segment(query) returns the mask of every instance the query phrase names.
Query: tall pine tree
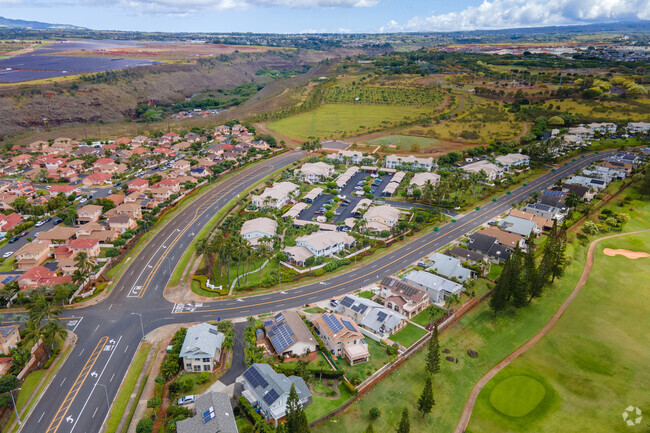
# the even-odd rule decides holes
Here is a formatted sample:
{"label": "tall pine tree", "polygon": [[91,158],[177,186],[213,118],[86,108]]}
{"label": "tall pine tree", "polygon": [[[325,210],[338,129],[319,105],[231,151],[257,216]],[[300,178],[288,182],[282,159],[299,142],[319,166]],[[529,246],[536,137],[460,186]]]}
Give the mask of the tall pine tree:
{"label": "tall pine tree", "polygon": [[396,431],[396,433],[410,433],[410,427],[409,412],[407,408],[404,408],[402,413],[402,417],[401,418],[400,423]]}
{"label": "tall pine tree", "polygon": [[433,394],[431,378],[427,376],[425,386],[421,395],[418,400],[418,410],[422,413],[422,417],[431,412],[433,407],[435,404]]}
{"label": "tall pine tree", "polygon": [[513,306],[517,309],[527,305],[527,291],[522,275],[523,268],[522,263],[523,254],[518,244],[511,258],[510,264],[511,268],[508,274],[509,279],[508,284],[509,297]]}
{"label": "tall pine tree", "polygon": [[435,325],[432,335],[428,345],[425,363],[425,367],[426,371],[430,374],[437,374],[440,370],[440,353],[438,333],[438,327],[439,326]]}
{"label": "tall pine tree", "polygon": [[364,433],[374,433],[374,429],[372,423],[373,422],[369,422],[367,427]]}
{"label": "tall pine tree", "polygon": [[284,427],[284,432],[289,433],[309,433],[308,422],[298,397],[298,395],[294,384],[292,384],[286,406],[286,423]]}

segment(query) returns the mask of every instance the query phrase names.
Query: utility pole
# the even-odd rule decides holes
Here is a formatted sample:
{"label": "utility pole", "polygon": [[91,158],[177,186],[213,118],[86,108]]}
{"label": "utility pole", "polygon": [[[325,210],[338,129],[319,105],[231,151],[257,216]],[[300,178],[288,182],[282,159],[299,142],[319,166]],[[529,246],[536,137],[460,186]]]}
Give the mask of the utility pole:
{"label": "utility pole", "polygon": [[13,395],[13,391],[20,390],[22,389],[20,388],[15,388],[17,389],[12,389],[10,392],[10,394],[13,406],[14,406],[15,413],[18,425],[21,425],[21,421],[18,414],[17,409]]}
{"label": "utility pole", "polygon": [[140,320],[142,334],[142,338],[143,340],[145,339],[145,335],[144,331],[142,315],[141,313],[137,313],[133,312],[130,314],[139,316]]}

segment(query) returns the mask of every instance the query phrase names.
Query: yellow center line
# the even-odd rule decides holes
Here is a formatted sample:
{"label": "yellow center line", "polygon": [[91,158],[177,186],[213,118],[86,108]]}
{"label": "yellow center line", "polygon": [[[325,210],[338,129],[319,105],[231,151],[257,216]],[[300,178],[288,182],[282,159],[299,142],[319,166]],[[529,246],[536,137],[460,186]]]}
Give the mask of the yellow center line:
{"label": "yellow center line", "polygon": [[[332,286],[302,294],[271,301],[217,309],[210,309],[200,310],[200,313],[217,312],[236,310],[272,304],[302,298],[337,288],[362,279],[380,271],[403,259],[403,256],[390,262],[385,265],[365,274],[345,282]],[[488,212],[484,212],[476,217],[461,224],[451,230],[446,234],[453,234],[474,221],[485,216]],[[434,239],[406,254],[410,255],[424,248],[437,241],[439,237]],[[524,191],[516,195],[511,196],[510,199],[515,199],[529,192]],[[557,176],[573,169],[570,167],[562,171],[556,172]],[[172,314],[184,314],[193,313],[192,311],[179,311]],[[491,212],[506,204],[502,203],[495,208]],[[399,249],[395,251],[400,252]]]}
{"label": "yellow center line", "polygon": [[55,433],[64,419],[72,403],[76,397],[80,389],[101,353],[109,338],[108,336],[104,336],[99,341],[68,393],[62,403],[54,418],[45,433]]}
{"label": "yellow center line", "polygon": [[[142,298],[156,273],[174,246],[185,234],[199,218],[209,211],[212,205],[221,198],[216,196],[220,194],[224,195],[231,192],[244,181],[248,178],[255,176],[261,171],[267,172],[270,167],[259,167],[263,170],[256,170],[237,179],[233,178],[228,181],[235,184],[229,185],[225,183],[216,188],[210,193],[211,195],[205,203],[204,203],[195,210],[195,214],[192,220],[187,225],[174,239],[167,247],[165,252],[161,256],[156,263],[146,279],[138,295],[138,298]],[[199,212],[203,206],[206,206],[205,210]]]}

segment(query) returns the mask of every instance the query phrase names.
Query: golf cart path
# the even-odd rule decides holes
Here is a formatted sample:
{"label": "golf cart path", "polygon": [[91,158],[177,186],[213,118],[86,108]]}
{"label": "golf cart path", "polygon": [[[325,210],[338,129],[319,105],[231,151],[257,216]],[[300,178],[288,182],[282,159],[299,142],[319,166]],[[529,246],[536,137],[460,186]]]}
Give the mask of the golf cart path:
{"label": "golf cart path", "polygon": [[624,236],[632,235],[650,231],[650,229],[617,234],[603,237],[593,241],[590,245],[587,256],[587,260],[581,276],[577,284],[570,295],[550,319],[547,323],[536,335],[500,362],[481,378],[472,390],[463,410],[461,417],[453,433],[464,433],[467,427],[477,398],[480,392],[487,383],[503,369],[519,356],[524,353],[541,339],[555,324],[578,294],[589,278],[594,259],[594,252],[597,244],[604,240]]}

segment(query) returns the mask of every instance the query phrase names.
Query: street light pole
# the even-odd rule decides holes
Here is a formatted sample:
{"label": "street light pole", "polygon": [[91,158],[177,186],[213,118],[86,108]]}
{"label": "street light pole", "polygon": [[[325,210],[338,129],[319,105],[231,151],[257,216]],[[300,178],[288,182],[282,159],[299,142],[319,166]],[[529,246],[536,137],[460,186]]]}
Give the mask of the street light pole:
{"label": "street light pole", "polygon": [[143,340],[145,339],[145,335],[144,331],[142,315],[141,313],[137,313],[133,312],[130,314],[139,316],[140,320],[142,334],[142,338]]}
{"label": "street light pole", "polygon": [[110,409],[110,404],[107,389],[106,385],[100,384],[101,383],[96,383],[96,385],[101,386],[105,389],[105,392],[107,404],[108,409]]}
{"label": "street light pole", "polygon": [[12,389],[10,392],[10,394],[13,406],[14,406],[15,413],[18,425],[21,425],[21,421],[18,414],[17,409],[13,395],[13,391],[17,390],[21,390],[21,388],[15,388],[17,389]]}

